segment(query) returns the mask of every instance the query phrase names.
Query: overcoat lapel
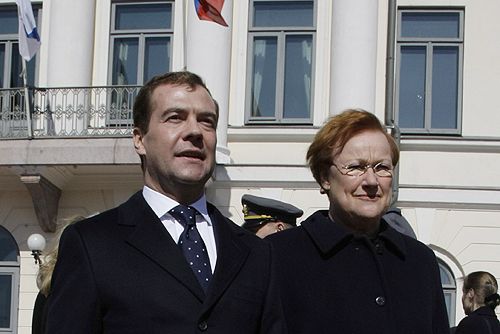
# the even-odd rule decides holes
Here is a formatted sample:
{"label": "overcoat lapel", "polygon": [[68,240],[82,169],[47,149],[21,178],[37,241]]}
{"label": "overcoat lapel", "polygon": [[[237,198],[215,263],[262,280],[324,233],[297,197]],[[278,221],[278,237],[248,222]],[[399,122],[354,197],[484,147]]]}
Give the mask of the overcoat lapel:
{"label": "overcoat lapel", "polygon": [[235,278],[248,257],[250,250],[246,245],[240,242],[239,239],[244,232],[232,226],[233,223],[228,220],[211,204],[207,203],[209,214],[213,223],[217,249],[217,261],[213,278],[207,292],[207,299],[204,305],[204,310],[208,311],[217,301]]}
{"label": "overcoat lapel", "polygon": [[205,297],[202,289],[188,265],[182,253],[161,222],[146,202],[139,191],[128,201],[121,206],[120,217],[120,224],[136,226],[133,232],[127,237],[126,242],[149,258],[169,273],[188,289],[202,302]]}

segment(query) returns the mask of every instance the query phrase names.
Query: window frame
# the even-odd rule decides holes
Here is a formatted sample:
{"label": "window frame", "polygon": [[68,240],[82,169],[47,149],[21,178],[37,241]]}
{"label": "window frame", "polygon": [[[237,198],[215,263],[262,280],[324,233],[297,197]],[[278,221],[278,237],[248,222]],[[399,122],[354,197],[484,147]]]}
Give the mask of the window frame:
{"label": "window frame", "polygon": [[0,333],[17,333],[18,319],[19,292],[20,272],[20,261],[19,248],[16,241],[10,232],[4,227],[0,225],[0,234],[4,235],[11,239],[11,245],[15,248],[13,249],[16,253],[16,261],[12,261],[0,260],[0,276],[11,276],[11,287],[10,310],[10,317],[9,321],[10,327],[0,327]]}
{"label": "window frame", "polygon": [[[3,84],[0,89],[4,89],[23,88],[23,86],[17,87],[11,87],[11,79],[13,67],[12,63],[15,46],[19,47],[19,36],[16,28],[16,32],[4,34],[0,34],[0,43],[5,46],[5,57],[3,67],[3,73],[0,73],[3,79]],[[28,86],[36,86],[38,82],[39,70],[38,72],[40,59],[39,60],[39,50],[30,61],[26,63],[28,72],[33,67],[32,78],[28,78]],[[41,35],[42,31],[41,21],[42,23],[43,7],[39,4],[32,4],[32,7],[36,22],[39,34]],[[16,21],[17,23],[17,5],[0,5],[0,9],[15,12]]]}
{"label": "window frame", "polygon": [[[405,47],[424,47],[426,56],[425,65],[424,118],[424,127],[414,128],[399,127],[403,134],[430,135],[461,135],[462,131],[463,97],[463,68],[464,46],[464,19],[465,13],[463,8],[430,9],[426,8],[407,8],[403,7],[398,9],[397,16],[397,21],[396,62],[395,116],[396,124],[399,124],[400,117],[399,117],[401,74],[401,50]],[[458,48],[457,79],[456,124],[456,128],[440,128],[432,127],[432,90],[433,78],[432,78],[434,47],[452,46]],[[459,15],[459,32],[458,37],[402,37],[402,19],[403,13],[455,13]]]}
{"label": "window frame", "polygon": [[10,314],[9,327],[0,327],[0,333],[16,333],[18,324],[17,322],[18,318],[19,292],[19,288],[20,272],[19,267],[9,266],[3,264],[6,262],[0,262],[0,276],[11,276],[11,291],[10,310]]}
{"label": "window frame", "polygon": [[457,287],[455,278],[452,271],[445,262],[438,258],[437,258],[440,274],[442,270],[449,278],[449,281],[454,284],[445,284],[441,282],[443,293],[444,296],[449,295],[450,297],[450,309],[447,309],[449,319],[450,327],[455,324],[456,306]]}
{"label": "window frame", "polygon": [[[110,40],[109,50],[108,81],[109,85],[113,85],[113,72],[114,50],[115,40],[121,38],[137,38],[138,42],[138,59],[136,71],[137,79],[138,83],[129,86],[144,85],[144,63],[146,39],[150,37],[168,37],[170,41],[169,69],[172,69],[172,58],[173,54],[172,49],[174,34],[175,6],[175,0],[170,0],[168,1],[149,1],[145,2],[135,1],[114,1],[111,5],[111,20],[109,36]],[[119,30],[115,29],[116,17],[116,7],[120,6],[141,5],[156,4],[159,3],[169,3],[171,7],[171,27],[168,29],[125,29]]]}
{"label": "window frame", "polygon": [[[313,5],[313,19],[312,26],[287,26],[253,27],[254,15],[254,4],[261,2],[299,2],[305,0],[249,0],[247,58],[245,104],[245,114],[244,121],[245,125],[313,125],[315,68],[316,48],[317,16],[317,0],[309,0]],[[285,90],[285,74],[286,40],[288,36],[300,36],[306,35],[311,37],[311,77],[310,94],[309,117],[301,118],[284,118]],[[256,37],[276,37],[277,42],[276,61],[275,103],[274,116],[266,116],[260,117],[252,116],[252,98],[254,65],[253,61],[254,55],[254,42]]]}
{"label": "window frame", "polygon": [[[112,94],[116,94],[116,106],[112,95],[108,102],[108,110],[115,110],[115,112],[107,115],[106,124],[109,126],[130,126],[133,122],[131,101],[134,99],[137,92],[130,96],[130,88],[141,86],[145,83],[145,69],[146,43],[148,38],[169,38],[168,70],[172,70],[175,14],[175,0],[161,1],[136,1],[119,0],[111,2],[110,20],[109,43],[107,77],[108,85],[116,87]],[[161,29],[116,29],[116,25],[117,7],[122,6],[147,5],[153,4],[169,4],[171,8],[171,24],[169,28]],[[114,72],[114,55],[115,44],[117,39],[133,39],[137,40],[137,55],[136,74],[137,82],[134,84],[117,84],[113,83]],[[117,115],[114,119],[111,114]]]}

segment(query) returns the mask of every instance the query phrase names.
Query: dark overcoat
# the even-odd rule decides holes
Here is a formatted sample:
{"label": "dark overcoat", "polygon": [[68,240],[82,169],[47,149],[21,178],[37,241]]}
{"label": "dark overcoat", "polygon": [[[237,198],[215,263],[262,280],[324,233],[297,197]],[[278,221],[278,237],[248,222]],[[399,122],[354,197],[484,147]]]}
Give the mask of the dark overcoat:
{"label": "dark overcoat", "polygon": [[459,324],[456,329],[455,334],[500,334],[500,324],[494,311],[494,310],[489,307],[485,306],[479,308],[474,311],[468,316],[461,320]]}
{"label": "dark overcoat", "polygon": [[161,222],[143,198],[140,191],[118,207],[67,227],[61,238],[58,259],[53,276],[51,293],[48,299],[47,334],[90,334],[99,333],[122,334],[138,334],[249,333],[284,333],[284,323],[273,271],[271,245],[242,229],[223,216],[214,206],[208,204],[208,211],[213,224],[217,250],[217,260],[213,278],[206,296],[188,265],[181,251]]}
{"label": "dark overcoat", "polygon": [[437,262],[432,250],[423,244],[396,231],[383,221],[379,235],[373,241],[364,236],[355,236],[345,228],[329,219],[327,211],[318,211],[303,222],[300,227],[274,234],[268,238],[273,244],[277,256],[279,271],[278,275],[287,325],[289,333],[313,334],[449,334],[449,326]]}

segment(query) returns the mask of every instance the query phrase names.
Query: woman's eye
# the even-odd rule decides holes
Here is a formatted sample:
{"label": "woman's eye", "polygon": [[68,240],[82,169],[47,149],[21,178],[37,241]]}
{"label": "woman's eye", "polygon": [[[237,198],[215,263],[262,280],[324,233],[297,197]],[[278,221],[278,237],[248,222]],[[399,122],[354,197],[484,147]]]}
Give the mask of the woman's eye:
{"label": "woman's eye", "polygon": [[346,169],[352,171],[361,171],[365,169],[365,166],[361,165],[355,165],[357,164],[353,165],[346,166]]}
{"label": "woman's eye", "polygon": [[391,170],[392,168],[392,167],[386,164],[385,164],[379,163],[381,164],[377,164],[375,167],[376,170],[385,171]]}

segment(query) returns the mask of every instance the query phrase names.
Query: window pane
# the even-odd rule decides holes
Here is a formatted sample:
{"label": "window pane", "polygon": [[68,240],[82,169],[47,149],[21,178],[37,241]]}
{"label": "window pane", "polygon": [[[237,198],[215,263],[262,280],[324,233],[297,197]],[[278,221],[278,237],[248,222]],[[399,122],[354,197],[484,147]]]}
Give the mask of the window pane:
{"label": "window pane", "polygon": [[441,283],[443,285],[447,285],[447,286],[456,284],[453,282],[451,280],[450,274],[446,268],[440,263],[439,262],[439,267]]}
{"label": "window pane", "polygon": [[277,37],[255,37],[253,47],[253,72],[252,76],[251,113],[251,117],[275,117],[276,80],[277,62]]}
{"label": "window pane", "polygon": [[254,18],[253,27],[284,27],[288,26],[299,27],[313,27],[313,1],[285,1],[281,2],[273,1],[265,1],[261,2],[254,2]]}
{"label": "window pane", "polygon": [[283,118],[309,118],[310,104],[312,60],[312,35],[300,36],[293,36],[287,36],[286,40],[285,61],[284,105]]}
{"label": "window pane", "polygon": [[117,30],[151,29],[171,29],[172,4],[168,3],[157,3],[153,4],[116,5],[115,28]]}
{"label": "window pane", "polygon": [[[18,24],[17,9],[15,6],[13,7],[10,6],[2,8],[0,5],[0,34],[18,34]],[[35,21],[36,19],[36,12],[35,15]]]}
{"label": "window pane", "polygon": [[453,304],[452,296],[453,298],[454,294],[449,294],[451,293],[444,292],[444,295],[445,303],[449,318],[450,318],[450,312],[452,308],[452,302]]}
{"label": "window pane", "polygon": [[425,87],[426,55],[426,47],[401,47],[399,101],[399,126],[403,128],[424,128]]}
{"label": "window pane", "polygon": [[433,48],[432,91],[432,119],[431,123],[432,128],[451,129],[456,129],[458,126],[457,122],[458,98],[458,63],[459,59],[458,54],[458,47],[454,46],[441,46]]}
{"label": "window pane", "polygon": [[0,44],[0,88],[4,88],[4,77],[3,79],[5,56],[5,48],[6,48],[5,44]]}
{"label": "window pane", "polygon": [[146,39],[145,61],[144,68],[144,82],[149,81],[152,77],[156,75],[165,73],[169,71],[170,57],[170,37],[151,37]]}
{"label": "window pane", "polygon": [[12,293],[12,276],[10,275],[0,274],[0,328],[9,328],[10,326],[11,311]]}
{"label": "window pane", "polygon": [[22,59],[19,53],[18,44],[16,43],[12,45],[12,53],[11,68],[10,87],[12,88],[19,87],[23,87],[23,79],[20,75],[22,71]]}
{"label": "window pane", "polygon": [[404,37],[425,37],[429,38],[433,37],[446,38],[459,38],[460,20],[459,13],[449,13],[443,12],[439,13],[411,12],[402,12],[402,24],[401,35]]}
{"label": "window pane", "polygon": [[137,80],[138,48],[138,38],[118,38],[114,40],[113,64],[112,85],[133,85],[138,84]]}
{"label": "window pane", "polygon": [[10,261],[17,262],[17,258],[18,250],[17,245],[14,239],[10,233],[2,227],[0,225],[0,261]]}

